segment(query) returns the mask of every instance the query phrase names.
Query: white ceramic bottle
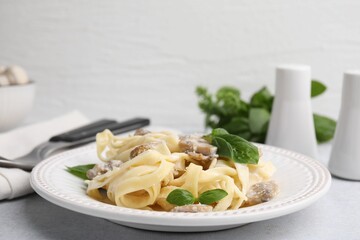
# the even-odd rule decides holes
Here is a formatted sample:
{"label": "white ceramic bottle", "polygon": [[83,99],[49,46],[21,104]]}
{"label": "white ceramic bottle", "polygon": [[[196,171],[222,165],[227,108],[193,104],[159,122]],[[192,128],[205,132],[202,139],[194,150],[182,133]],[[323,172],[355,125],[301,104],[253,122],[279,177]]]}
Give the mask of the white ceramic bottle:
{"label": "white ceramic bottle", "polygon": [[332,174],[339,177],[352,180],[360,180],[360,70],[355,71],[349,71],[345,72],[343,81],[342,100],[340,113],[338,121],[331,155],[329,163],[329,169]]}
{"label": "white ceramic bottle", "polygon": [[276,70],[276,86],[275,95],[269,127],[266,140],[266,144],[277,146],[291,150],[316,158],[317,156],[317,145],[313,119],[311,101],[311,71],[309,66],[303,65],[279,65]]}

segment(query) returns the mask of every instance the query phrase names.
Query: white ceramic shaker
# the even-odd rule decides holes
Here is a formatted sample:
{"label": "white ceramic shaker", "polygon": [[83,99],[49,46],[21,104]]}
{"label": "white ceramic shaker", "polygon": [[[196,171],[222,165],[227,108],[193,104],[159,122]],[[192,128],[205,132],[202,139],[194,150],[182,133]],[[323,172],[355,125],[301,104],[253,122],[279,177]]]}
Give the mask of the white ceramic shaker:
{"label": "white ceramic shaker", "polygon": [[345,72],[343,81],[342,100],[340,113],[338,121],[331,155],[329,163],[329,169],[332,174],[339,177],[352,180],[360,180],[360,70],[356,71],[349,71]]}
{"label": "white ceramic shaker", "polygon": [[312,112],[311,99],[311,70],[309,66],[303,65],[279,65],[276,70],[276,86],[275,95],[269,127],[266,140],[266,144],[272,145],[291,150],[316,158],[317,156],[317,145]]}

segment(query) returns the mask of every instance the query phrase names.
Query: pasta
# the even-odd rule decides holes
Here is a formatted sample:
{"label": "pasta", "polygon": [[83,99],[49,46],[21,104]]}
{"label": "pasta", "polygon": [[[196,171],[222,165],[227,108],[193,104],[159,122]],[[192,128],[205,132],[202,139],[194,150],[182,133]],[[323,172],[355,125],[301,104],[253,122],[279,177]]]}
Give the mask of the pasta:
{"label": "pasta", "polygon": [[[169,211],[176,207],[166,200],[170,192],[176,189],[183,189],[188,191],[197,199],[201,193],[215,189],[223,189],[228,195],[212,205],[214,211],[234,210],[246,205],[248,198],[247,193],[252,185],[270,180],[276,170],[270,161],[264,161],[260,158],[258,164],[240,164],[220,157],[210,148],[215,148],[198,136],[184,137],[169,131],[159,132],[144,132],[126,137],[116,137],[108,130],[97,134],[96,142],[98,158],[110,167],[106,171],[96,172],[91,180],[87,180],[87,194],[95,199],[123,207],[138,209]],[[184,144],[190,144],[190,148],[184,148]],[[198,144],[194,150],[194,144]]]}

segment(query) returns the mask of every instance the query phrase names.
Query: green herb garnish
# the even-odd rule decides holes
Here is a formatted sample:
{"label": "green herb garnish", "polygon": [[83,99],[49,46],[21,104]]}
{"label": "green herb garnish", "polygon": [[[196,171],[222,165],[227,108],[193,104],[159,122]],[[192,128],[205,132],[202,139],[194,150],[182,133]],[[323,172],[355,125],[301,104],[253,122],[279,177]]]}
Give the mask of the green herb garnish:
{"label": "green herb garnish", "polygon": [[269,90],[265,87],[263,87],[257,92],[255,92],[251,98],[250,103],[251,106],[257,108],[262,108],[268,110],[269,112],[271,111],[274,98],[271,94]]}
{"label": "green herb garnish", "polygon": [[[218,128],[226,129],[230,133],[241,137],[249,141],[264,143],[266,138],[274,97],[265,86],[253,94],[248,103],[241,98],[241,92],[237,88],[226,86],[221,88],[214,94],[209,93],[207,89],[203,87],[197,87],[196,92],[199,98],[199,107],[205,114],[205,126],[213,129]],[[314,114],[314,124],[317,140],[320,144],[332,139],[335,132],[336,122],[329,118]],[[311,84],[311,96],[315,97],[320,95],[326,91],[326,86],[317,80],[313,80]],[[219,144],[224,145],[221,139]]]}
{"label": "green herb garnish", "polygon": [[204,192],[199,196],[198,201],[203,204],[209,205],[214,203],[222,199],[228,195],[228,194],[225,190],[221,189],[212,189],[214,190],[209,190]]}
{"label": "green herb garnish", "polygon": [[166,199],[168,203],[178,206],[182,206],[186,205],[193,204],[196,202],[203,204],[209,205],[221,200],[222,199],[228,195],[229,194],[225,191],[221,189],[215,189],[206,191],[201,194],[200,195],[198,199],[195,198],[192,193],[184,189],[176,189],[169,193],[169,194]]}
{"label": "green herb garnish", "polygon": [[314,117],[314,121],[316,133],[316,136],[319,142],[324,142],[328,141],[332,139],[335,131],[336,125],[336,121],[327,117],[316,114],[314,114],[313,117]]}
{"label": "green herb garnish", "polygon": [[204,136],[207,141],[218,148],[216,153],[221,157],[226,158],[238,163],[253,164],[257,164],[259,159],[259,153],[258,149],[255,145],[240,137],[236,135],[230,134],[224,129],[218,128],[213,130],[211,134]]}
{"label": "green herb garnish", "polygon": [[326,91],[326,86],[322,83],[317,80],[312,80],[311,85],[311,97],[315,97],[320,95],[324,92]]}
{"label": "green herb garnish", "polygon": [[192,204],[195,202],[195,198],[192,193],[184,189],[175,189],[168,195],[166,199],[167,201],[168,202],[175,205],[180,206],[191,204]]}
{"label": "green herb garnish", "polygon": [[86,165],[80,165],[72,167],[67,167],[66,171],[67,171],[72,174],[82,179],[87,180],[88,180],[88,178],[86,174],[88,170],[92,169],[95,165],[96,164],[90,164]]}

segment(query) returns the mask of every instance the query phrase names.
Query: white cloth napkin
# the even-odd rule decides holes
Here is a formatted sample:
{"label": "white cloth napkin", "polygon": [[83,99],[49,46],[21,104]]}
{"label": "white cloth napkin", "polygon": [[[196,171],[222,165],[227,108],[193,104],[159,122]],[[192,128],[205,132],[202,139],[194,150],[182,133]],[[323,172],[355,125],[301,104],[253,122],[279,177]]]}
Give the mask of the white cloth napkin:
{"label": "white cloth napkin", "polygon": [[[11,159],[14,159],[28,153],[35,147],[43,142],[48,140],[50,137],[67,131],[88,123],[90,121],[78,111],[74,111],[62,116],[43,122],[23,127],[1,134],[0,135],[0,156]],[[19,169],[0,168],[0,200],[7,199],[11,199],[28,194],[33,192],[29,182],[30,177],[30,173]]]}

